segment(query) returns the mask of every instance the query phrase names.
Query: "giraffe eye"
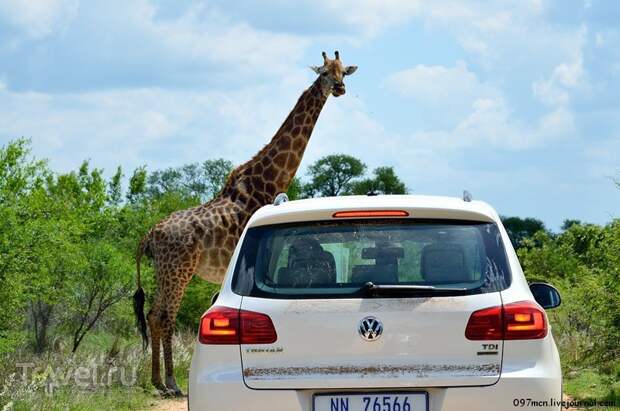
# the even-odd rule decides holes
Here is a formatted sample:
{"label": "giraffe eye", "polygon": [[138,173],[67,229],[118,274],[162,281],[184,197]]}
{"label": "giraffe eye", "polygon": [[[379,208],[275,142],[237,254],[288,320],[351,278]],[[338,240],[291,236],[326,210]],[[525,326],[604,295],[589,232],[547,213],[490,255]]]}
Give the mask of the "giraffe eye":
{"label": "giraffe eye", "polygon": [[329,74],[326,72],[324,72],[320,75],[322,76],[326,76]]}

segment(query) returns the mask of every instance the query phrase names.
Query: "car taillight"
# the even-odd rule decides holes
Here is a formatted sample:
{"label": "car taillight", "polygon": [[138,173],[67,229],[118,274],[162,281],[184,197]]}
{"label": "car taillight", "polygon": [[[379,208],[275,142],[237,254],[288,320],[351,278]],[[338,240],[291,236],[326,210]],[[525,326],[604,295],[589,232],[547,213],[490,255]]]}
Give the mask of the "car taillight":
{"label": "car taillight", "polygon": [[501,306],[497,306],[476,311],[472,313],[468,322],[465,333],[466,338],[470,340],[499,340],[503,339],[502,308]]}
{"label": "car taillight", "polygon": [[505,339],[509,340],[532,339],[541,339],[545,337],[548,331],[545,313],[537,304],[527,301],[523,301],[504,305],[504,312]]}
{"label": "car taillight", "polygon": [[227,307],[213,306],[205,313],[201,319],[199,331],[199,341],[204,344],[239,344],[239,310]]}
{"label": "car taillight", "polygon": [[544,338],[547,334],[547,324],[544,312],[539,306],[532,302],[528,301],[521,301],[500,306],[488,308],[476,311],[472,314],[468,322],[465,332],[466,338],[470,340],[510,340],[539,339]]}
{"label": "car taillight", "polygon": [[201,343],[206,344],[269,344],[277,341],[277,336],[275,328],[269,316],[261,313],[219,306],[214,306],[207,311],[201,319],[198,338]]}

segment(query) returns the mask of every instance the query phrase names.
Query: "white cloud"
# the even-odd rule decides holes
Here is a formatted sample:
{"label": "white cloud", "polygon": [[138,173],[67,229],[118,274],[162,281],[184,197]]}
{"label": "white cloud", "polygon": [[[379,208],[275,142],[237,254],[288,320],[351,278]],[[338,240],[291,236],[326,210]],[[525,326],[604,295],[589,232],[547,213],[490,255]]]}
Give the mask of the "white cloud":
{"label": "white cloud", "polygon": [[540,140],[553,140],[565,138],[570,138],[574,135],[576,130],[574,114],[566,108],[560,107],[545,115],[539,120],[537,133]]}
{"label": "white cloud", "polygon": [[474,102],[471,113],[456,125],[453,129],[445,130],[433,130],[420,132],[414,135],[414,139],[421,144],[443,150],[457,150],[465,147],[490,146],[504,150],[520,150],[543,146],[552,142],[564,139],[574,138],[574,120],[571,112],[562,108],[542,116],[533,127],[514,119],[513,114],[502,97],[493,98],[480,98]]}
{"label": "white cloud", "polygon": [[484,2],[471,0],[458,2],[446,1],[424,2],[415,18],[419,18],[424,23],[424,27],[443,36],[450,33],[467,54],[466,61],[494,77],[508,76],[514,79],[545,72],[574,57],[575,43],[580,41],[582,29],[551,24],[546,14],[547,4],[541,0],[524,1],[520,0],[500,2]]}
{"label": "white cloud", "polygon": [[147,162],[151,169],[211,158],[224,157],[238,163],[244,161],[266,144],[285,118],[304,88],[310,84],[309,77],[295,75],[282,77],[280,82],[227,91],[216,91],[151,88],[127,89],[73,93],[16,92],[0,88],[0,124],[4,125],[0,133],[0,143],[22,136],[32,138],[35,154],[52,160],[52,166],[59,171],[73,169],[84,159],[93,158],[96,166],[111,169],[118,164],[129,170]]}
{"label": "white cloud", "polygon": [[[402,96],[415,100],[418,112],[424,107],[429,107],[433,112],[441,111],[441,122],[414,133],[414,139],[429,148],[449,149],[487,145],[507,150],[519,150],[539,147],[562,138],[571,138],[574,134],[575,125],[572,112],[561,107],[540,115],[538,119],[530,123],[519,119],[500,90],[479,80],[463,61],[459,61],[452,67],[419,65],[413,68],[397,72],[387,78],[386,84],[389,89]],[[565,87],[571,87],[577,84],[580,74],[576,68],[568,65],[560,65],[553,80]]]}
{"label": "white cloud", "polygon": [[537,81],[532,84],[532,90],[535,96],[543,103],[550,106],[563,106],[568,104],[569,100],[569,94],[565,89],[557,86],[552,75],[552,78],[548,80],[541,80]]}
{"label": "white cloud", "polygon": [[385,84],[392,91],[404,97],[413,98],[419,105],[429,105],[436,109],[444,110],[454,106],[466,105],[468,109],[477,98],[497,94],[493,87],[484,84],[479,81],[475,73],[469,70],[465,62],[459,59],[453,67],[442,66],[438,65],[432,66],[420,65],[394,73],[387,77]]}
{"label": "white cloud", "polygon": [[78,9],[79,0],[37,0],[33,1],[15,0],[3,0],[0,4],[0,22],[3,20],[13,26],[24,32],[29,36],[33,38],[39,38],[44,37],[57,30],[60,30],[68,24],[75,16]]}
{"label": "white cloud", "polygon": [[474,55],[482,56],[484,59],[488,59],[489,55],[491,51],[489,45],[485,41],[481,39],[476,36],[466,35],[461,35],[458,41],[461,46],[465,51]]}
{"label": "white cloud", "polygon": [[242,73],[250,73],[254,71],[280,73],[291,68],[303,53],[308,40],[294,35],[258,30],[243,22],[233,22],[222,16],[211,12],[200,3],[188,9],[180,18],[171,21],[154,19],[152,14],[145,16],[143,23],[144,30],[153,36],[152,40],[173,55],[191,60],[204,60],[220,66],[223,71]]}
{"label": "white cloud", "polygon": [[597,32],[595,35],[595,44],[597,48],[603,47],[604,46],[606,41],[605,37],[601,32]]}
{"label": "white cloud", "polygon": [[[482,98],[475,101],[471,113],[452,129],[439,129],[409,134],[397,134],[371,117],[363,101],[351,99],[345,99],[328,102],[328,106],[322,115],[303,161],[304,167],[320,157],[328,154],[345,152],[363,159],[371,169],[381,165],[394,166],[398,174],[414,192],[426,194],[457,195],[465,188],[473,190],[476,196],[490,195],[496,190],[505,194],[506,180],[525,184],[530,178],[535,179],[538,190],[543,191],[547,184],[558,183],[545,176],[545,165],[512,164],[510,168],[484,165],[485,155],[505,151],[511,156],[519,156],[519,150],[543,147],[549,143],[557,143],[571,137],[570,131],[572,122],[571,113],[563,112],[552,113],[530,128],[525,124],[514,124],[509,109],[501,98]],[[460,160],[466,158],[464,165]]]}
{"label": "white cloud", "polygon": [[[370,168],[392,164],[415,192],[457,195],[463,188],[524,213],[559,220],[558,203],[564,204],[566,218],[575,205],[562,200],[591,189],[593,180],[617,168],[618,141],[609,108],[615,101],[613,74],[620,72],[616,26],[600,27],[593,21],[586,21],[593,34],[563,18],[544,0],[511,0],[500,3],[481,1],[361,0],[276,0],[268,2],[214,0],[176,3],[147,0],[114,0],[77,4],[77,0],[0,1],[0,144],[19,135],[33,138],[36,155],[50,158],[56,170],[74,169],[85,158],[93,158],[93,165],[111,170],[120,163],[127,170],[146,163],[152,169],[218,157],[244,162],[266,143],[288,113],[302,89],[310,83],[310,74],[300,67],[315,61],[302,61],[307,52],[338,45],[344,55],[356,54],[361,68],[345,97],[328,101],[306,153],[302,167],[328,153],[346,152],[365,160]],[[390,66],[407,67],[381,82]],[[513,186],[526,186],[531,199],[525,200]],[[606,141],[605,145],[581,138],[579,132]],[[591,83],[595,91],[584,97],[583,91]],[[555,197],[560,186],[567,197]],[[386,33],[391,27],[411,25]],[[546,217],[540,207],[546,201]]]}
{"label": "white cloud", "polygon": [[588,163],[587,170],[590,175],[597,178],[620,178],[620,165],[618,161],[618,154],[620,151],[620,135],[619,137],[604,139],[606,140],[596,141],[588,145],[585,150],[585,157],[589,160]]}
{"label": "white cloud", "polygon": [[540,0],[525,1],[521,0],[514,0],[497,4],[482,2],[474,0],[457,2],[446,0],[427,1],[415,0],[315,0],[305,6],[323,9],[325,15],[341,24],[367,36],[374,36],[388,28],[408,22],[414,19],[420,19],[425,25],[461,34],[473,30],[479,33],[491,33],[503,31],[532,17],[540,15],[543,8]]}
{"label": "white cloud", "polygon": [[[444,150],[432,144],[422,144],[409,135],[396,133],[377,120],[369,113],[367,103],[359,99],[345,98],[330,99],[322,113],[302,162],[302,170],[322,156],[337,153],[346,153],[361,159],[367,164],[369,171],[379,166],[393,166],[406,184],[418,192],[423,184],[432,179],[439,184],[451,182],[458,173],[447,159],[455,155],[453,150]],[[436,190],[435,194],[442,193]]]}
{"label": "white cloud", "polygon": [[319,0],[311,3],[313,7],[324,7],[327,14],[333,16],[344,24],[353,27],[369,36],[375,35],[388,27],[400,24],[419,14],[422,8],[420,0],[394,0],[390,1],[378,0]]}
{"label": "white cloud", "polygon": [[[299,61],[310,41],[305,37],[289,33],[258,29],[242,21],[230,19],[198,2],[180,10],[180,14],[163,18],[157,14],[157,7],[147,0],[127,2],[112,0],[104,2],[96,2],[81,6],[76,17],[67,28],[69,35],[58,37],[34,48],[32,42],[18,41],[2,56],[7,62],[0,67],[0,74],[4,76],[11,89],[66,92],[70,91],[152,86],[159,87],[201,87],[228,84],[228,88],[236,88],[240,82],[251,83],[281,76],[299,66]],[[32,26],[33,34],[42,35],[47,33],[43,18],[39,26]],[[66,61],[59,64],[59,55]]]}
{"label": "white cloud", "polygon": [[385,82],[388,88],[402,96],[410,97],[422,102],[427,102],[431,104],[444,103],[454,97],[458,98],[461,96],[469,97],[478,95],[482,87],[475,74],[469,70],[464,62],[459,60],[454,67],[418,65],[412,68],[396,72],[390,75]]}
{"label": "white cloud", "polygon": [[585,42],[585,38],[587,30],[583,28],[569,60],[561,63],[556,66],[548,79],[535,81],[532,85],[532,90],[535,96],[543,103],[550,106],[563,106],[569,104],[571,91],[579,87],[583,81],[584,75],[583,57],[582,48]]}

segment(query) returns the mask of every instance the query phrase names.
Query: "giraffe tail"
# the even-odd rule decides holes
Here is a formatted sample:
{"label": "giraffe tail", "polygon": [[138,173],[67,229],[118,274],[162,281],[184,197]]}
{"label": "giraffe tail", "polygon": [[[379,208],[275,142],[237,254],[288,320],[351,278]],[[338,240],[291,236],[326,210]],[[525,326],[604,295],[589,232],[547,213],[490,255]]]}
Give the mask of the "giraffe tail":
{"label": "giraffe tail", "polygon": [[145,297],[145,293],[141,286],[140,275],[140,263],[142,255],[144,254],[148,245],[147,246],[148,234],[141,241],[138,247],[136,257],[137,279],[136,277],[137,285],[137,289],[133,296],[133,306],[136,319],[136,324],[137,326],[143,341],[143,347],[145,351],[148,346],[147,323],[144,313]]}

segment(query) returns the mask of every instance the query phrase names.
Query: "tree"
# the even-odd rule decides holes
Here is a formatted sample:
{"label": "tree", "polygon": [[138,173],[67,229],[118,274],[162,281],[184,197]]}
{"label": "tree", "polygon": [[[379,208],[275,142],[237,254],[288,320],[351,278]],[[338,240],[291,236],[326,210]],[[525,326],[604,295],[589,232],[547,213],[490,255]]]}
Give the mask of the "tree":
{"label": "tree", "polygon": [[[90,170],[87,161],[80,166],[78,171],[47,178],[44,186],[31,191],[23,207],[29,212],[29,218],[24,222],[19,243],[29,245],[25,255],[30,265],[25,291],[28,296],[30,317],[36,352],[43,352],[46,348],[49,329],[57,323],[59,314],[70,313],[76,307],[67,304],[73,293],[68,287],[69,281],[76,272],[81,272],[88,261],[83,252],[84,243],[91,237],[100,237],[105,230],[106,223],[96,217],[105,215],[102,211],[105,204],[106,194],[106,186],[101,170],[96,169]],[[60,305],[64,306],[62,312],[56,308]]]}
{"label": "tree", "polygon": [[507,231],[512,243],[515,248],[518,248],[522,246],[525,239],[533,236],[537,231],[547,231],[544,223],[540,220],[533,218],[508,217],[502,216],[501,219],[504,226]]}
{"label": "tree", "polygon": [[[3,304],[8,301],[8,308],[13,303],[23,301],[26,305],[13,305],[18,309],[23,309],[29,314],[25,325],[31,333],[36,351],[41,352],[45,349],[49,330],[54,320],[54,305],[62,298],[64,277],[76,262],[79,248],[79,232],[85,223],[83,214],[79,213],[79,204],[85,204],[79,184],[80,178],[89,183],[83,187],[94,187],[100,185],[98,179],[90,180],[82,167],[80,173],[55,178],[42,163],[35,167],[26,159],[28,149],[23,145],[21,159],[14,161],[9,173],[1,173],[8,177],[0,190],[5,198],[12,197],[10,202],[1,201],[0,210],[1,217],[0,242],[0,278],[0,293],[17,294],[20,298],[11,302],[10,295],[2,297]],[[11,283],[11,289],[6,288]],[[15,178],[22,181],[18,183]]]}
{"label": "tree", "polygon": [[620,350],[620,272],[620,220],[616,220],[604,227],[592,224],[575,224],[555,237],[544,231],[538,231],[531,240],[524,240],[529,245],[518,250],[519,259],[529,281],[547,281],[558,287],[562,296],[562,305],[549,313],[551,321],[563,364],[568,370],[595,367],[605,373],[615,375],[619,366]]}
{"label": "tree", "polygon": [[147,176],[146,167],[142,166],[135,169],[130,179],[129,184],[129,190],[126,196],[130,203],[135,203],[143,196],[146,191],[147,185]]}
{"label": "tree", "polygon": [[378,194],[406,194],[407,190],[405,185],[395,173],[393,167],[378,167],[373,171],[374,177],[372,178],[367,178],[354,183],[352,190],[353,194],[364,195],[370,192]]}
{"label": "tree", "polygon": [[169,193],[174,193],[183,197],[196,199],[196,201],[203,202],[208,201],[220,192],[227,178],[234,166],[230,161],[222,159],[216,159],[214,160],[207,160],[202,163],[192,163],[184,165],[180,167],[173,167],[153,172],[148,178],[148,184],[147,191],[150,196],[157,198]]}
{"label": "tree", "polygon": [[0,315],[0,355],[10,351],[23,341],[23,312],[29,299],[26,293],[26,283],[32,271],[38,269],[38,265],[31,258],[33,251],[31,245],[36,243],[39,231],[30,229],[33,217],[28,206],[28,199],[31,192],[40,188],[49,174],[47,166],[44,162],[31,159],[29,143],[26,139],[19,139],[0,147],[0,300],[1,304]]}
{"label": "tree", "polygon": [[565,219],[562,224],[561,229],[563,231],[569,230],[572,226],[577,225],[581,225],[582,223],[580,220],[576,219]]}
{"label": "tree", "polygon": [[94,328],[97,323],[111,307],[129,295],[131,287],[127,273],[131,272],[132,266],[131,261],[112,245],[104,241],[95,241],[83,247],[84,256],[86,264],[78,271],[73,272],[66,285],[67,290],[65,304],[67,308],[66,327],[72,337],[72,353],[76,352],[86,334]]}
{"label": "tree", "polygon": [[232,171],[234,167],[233,163],[228,160],[222,159],[208,160],[203,162],[202,166],[206,180],[209,198],[211,198],[218,194],[222,189],[228,176]]}
{"label": "tree", "polygon": [[108,202],[115,206],[119,206],[122,199],[122,180],[123,176],[122,169],[119,165],[116,172],[112,177],[108,185]]}
{"label": "tree", "polygon": [[29,141],[25,139],[18,139],[0,148],[0,204],[5,205],[12,200],[16,200],[22,196],[26,195],[30,189],[41,185],[50,172],[47,169],[47,164],[43,161],[37,161],[30,158],[31,151],[29,145]]}
{"label": "tree", "polygon": [[308,168],[308,173],[312,181],[303,186],[303,195],[306,197],[329,196],[336,196],[351,193],[354,179],[362,176],[366,170],[366,166],[363,162],[356,158],[345,154],[337,154],[333,155],[329,155],[318,160]]}
{"label": "tree", "polygon": [[289,185],[287,192],[287,195],[290,200],[295,200],[301,198],[302,196],[303,185],[301,181],[298,177],[294,177]]}
{"label": "tree", "polygon": [[[46,163],[30,158],[29,141],[17,140],[0,148],[0,302],[0,356],[10,352],[29,337],[35,352],[46,352],[51,337],[68,336],[74,353],[89,332],[99,327],[133,330],[133,317],[126,298],[135,281],[135,249],[140,237],[159,220],[171,212],[194,205],[197,200],[174,191],[155,197],[147,195],[148,175],[144,166],[136,169],[130,177],[126,195],[127,201],[123,201],[122,172],[119,166],[109,180],[105,178],[102,170],[93,168],[85,161],[73,172],[58,175],[49,170]],[[187,180],[195,185],[188,187],[211,196],[219,191],[232,165],[224,160],[209,160],[197,166],[190,165],[179,168]],[[206,306],[203,287],[195,287],[194,300],[189,302],[188,318]],[[148,275],[149,264],[144,264],[143,286],[153,287],[153,277]],[[118,316],[107,325],[104,319],[112,315]]]}

